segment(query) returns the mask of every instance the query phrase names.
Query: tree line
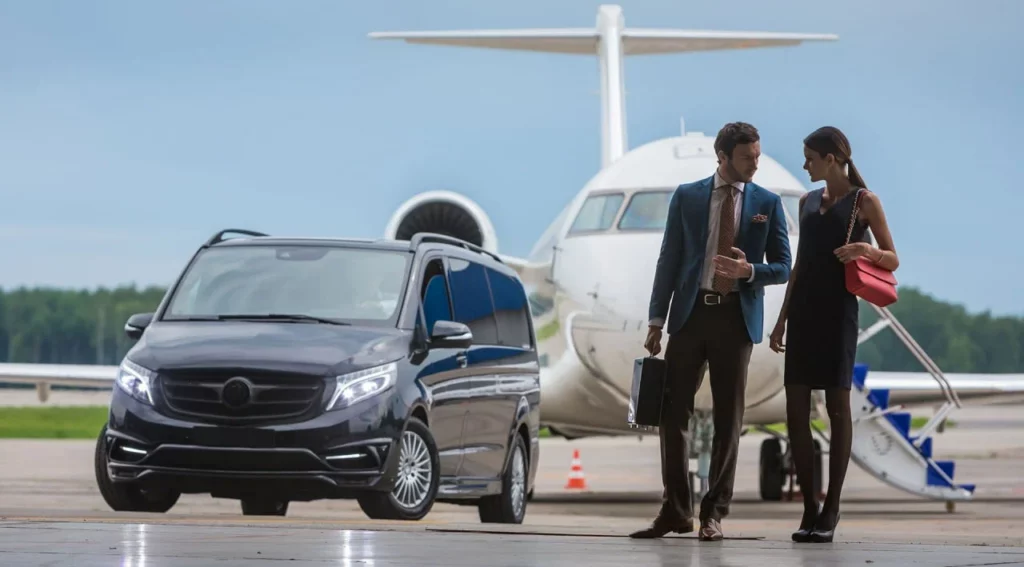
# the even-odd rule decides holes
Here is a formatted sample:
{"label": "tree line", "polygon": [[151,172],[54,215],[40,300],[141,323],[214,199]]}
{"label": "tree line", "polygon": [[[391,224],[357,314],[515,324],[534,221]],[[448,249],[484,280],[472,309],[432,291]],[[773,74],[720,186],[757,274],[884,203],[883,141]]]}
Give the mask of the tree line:
{"label": "tree line", "polygon": [[[123,332],[124,323],[131,314],[155,310],[165,292],[164,288],[124,286],[112,289],[74,290],[47,288],[19,288],[0,292],[0,361],[30,363],[96,364],[117,365],[133,343]],[[900,289],[900,300],[890,309],[907,329],[945,372],[1024,373],[1024,317],[997,317],[989,313],[971,314],[964,307],[938,300],[919,290],[910,287]],[[877,370],[902,371],[922,371],[922,367],[891,330],[884,330],[858,349],[858,360]],[[878,317],[869,305],[861,305],[861,325],[864,329]]]}

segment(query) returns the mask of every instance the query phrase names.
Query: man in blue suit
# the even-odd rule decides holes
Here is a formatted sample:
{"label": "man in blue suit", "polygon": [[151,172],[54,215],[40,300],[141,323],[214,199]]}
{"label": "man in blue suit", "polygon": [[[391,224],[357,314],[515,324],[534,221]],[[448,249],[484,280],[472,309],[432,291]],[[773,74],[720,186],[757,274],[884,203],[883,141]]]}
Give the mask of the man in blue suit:
{"label": "man in blue suit", "polygon": [[660,432],[664,492],[662,508],[651,526],[630,536],[655,539],[670,532],[685,533],[694,531],[689,472],[689,420],[693,413],[694,399],[707,367],[712,391],[714,433],[708,491],[700,505],[700,540],[722,539],[721,520],[728,514],[733,488],[739,440],[743,419],[747,370],[753,345],[762,341],[764,286],[787,283],[792,265],[786,220],[781,197],[751,182],[760,156],[759,134],[752,125],[737,122],[724,125],[714,143],[719,165],[714,176],[678,187],[672,196],[651,295],[649,330],[645,347],[653,356],[661,352],[662,326],[670,334],[665,354],[667,368],[666,389]]}

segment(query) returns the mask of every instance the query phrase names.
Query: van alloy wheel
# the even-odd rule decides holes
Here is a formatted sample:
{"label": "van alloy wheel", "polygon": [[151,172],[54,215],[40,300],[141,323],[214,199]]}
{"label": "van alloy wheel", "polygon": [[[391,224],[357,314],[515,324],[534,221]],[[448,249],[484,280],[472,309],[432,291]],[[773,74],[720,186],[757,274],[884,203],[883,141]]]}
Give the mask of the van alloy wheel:
{"label": "van alloy wheel", "polygon": [[512,491],[511,498],[515,517],[521,517],[523,513],[523,509],[525,505],[526,483],[525,458],[521,446],[516,445],[512,463],[512,472],[511,487]]}
{"label": "van alloy wheel", "polygon": [[398,471],[395,485],[392,494],[398,504],[407,509],[414,509],[418,507],[425,501],[429,494],[433,469],[429,451],[425,442],[419,435],[412,431],[406,430],[401,437]]}
{"label": "van alloy wheel", "polygon": [[517,434],[513,437],[510,455],[501,479],[501,493],[485,496],[478,502],[478,508],[480,520],[485,523],[500,523],[521,524],[524,520],[528,501],[527,482],[529,457],[527,451],[527,444],[521,435]]}
{"label": "van alloy wheel", "polygon": [[369,491],[356,497],[360,507],[367,516],[372,519],[404,520],[415,521],[424,518],[432,508],[440,485],[440,463],[436,444],[430,430],[422,421],[412,416],[407,422],[405,430],[399,438],[392,453],[395,463],[395,470],[390,491]]}

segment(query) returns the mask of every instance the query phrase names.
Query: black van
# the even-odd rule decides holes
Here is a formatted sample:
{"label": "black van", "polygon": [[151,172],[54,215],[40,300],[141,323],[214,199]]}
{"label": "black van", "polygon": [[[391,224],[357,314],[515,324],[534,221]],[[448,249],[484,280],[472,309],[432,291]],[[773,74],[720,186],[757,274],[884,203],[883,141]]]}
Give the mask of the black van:
{"label": "black van", "polygon": [[539,362],[526,294],[518,277],[499,257],[461,240],[437,234],[417,234],[411,241],[284,238],[230,228],[213,236],[196,253],[153,313],[132,315],[124,330],[137,342],[121,363],[110,405],[109,417],[95,448],[95,474],[106,504],[118,511],[167,512],[184,492],[240,500],[244,515],[285,515],[289,502],[353,497],[370,518],[417,520],[427,516],[435,501],[477,505],[482,522],[522,523],[535,478],[539,454]]}

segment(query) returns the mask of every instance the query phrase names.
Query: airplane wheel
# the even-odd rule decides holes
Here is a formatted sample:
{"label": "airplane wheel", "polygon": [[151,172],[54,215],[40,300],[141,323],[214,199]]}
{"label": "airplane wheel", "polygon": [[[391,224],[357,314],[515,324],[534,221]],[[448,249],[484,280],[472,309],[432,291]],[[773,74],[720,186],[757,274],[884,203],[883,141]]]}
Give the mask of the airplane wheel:
{"label": "airplane wheel", "polygon": [[759,480],[761,498],[767,501],[781,501],[783,494],[783,487],[786,477],[783,464],[783,454],[780,440],[774,437],[763,440],[760,451]]}

